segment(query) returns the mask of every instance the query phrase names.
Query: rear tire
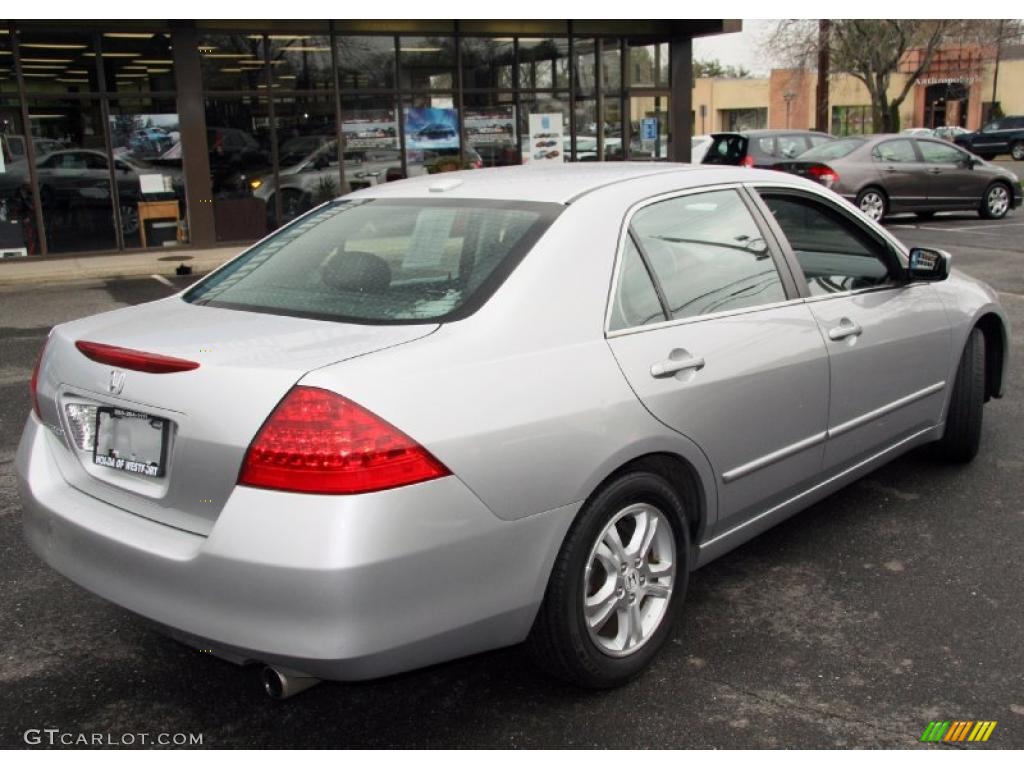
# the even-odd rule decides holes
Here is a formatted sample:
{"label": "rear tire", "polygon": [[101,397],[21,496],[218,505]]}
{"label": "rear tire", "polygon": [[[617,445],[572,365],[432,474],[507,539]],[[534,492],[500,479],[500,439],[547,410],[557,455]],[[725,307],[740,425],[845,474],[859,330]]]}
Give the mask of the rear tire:
{"label": "rear tire", "polygon": [[1011,155],[1014,160],[1019,161],[1024,161],[1024,141],[1016,141],[1011,146]]}
{"label": "rear tire", "polygon": [[981,329],[973,328],[968,338],[957,372],[946,420],[944,433],[936,446],[936,455],[942,460],[954,463],[969,463],[977,454],[980,446],[985,388],[985,340]]}
{"label": "rear tire", "polygon": [[875,222],[880,222],[888,213],[889,206],[887,197],[881,189],[877,187],[868,187],[860,191],[856,199],[856,206],[866,215]]}
{"label": "rear tire", "polygon": [[979,211],[981,217],[987,219],[1001,219],[1006,215],[1010,208],[1013,199],[1011,190],[1007,185],[1001,182],[993,182],[986,190],[982,199]]}
{"label": "rear tire", "polygon": [[[660,474],[640,469],[614,479],[586,503],[570,529],[555,562],[543,602],[526,644],[536,663],[557,678],[585,688],[600,689],[622,685],[644,670],[670,635],[674,618],[685,595],[689,572],[689,537],[683,502],[673,488]],[[643,510],[658,521],[647,549],[633,547],[636,537],[646,542],[647,537],[638,535],[639,524],[630,532],[630,510]],[[616,558],[607,543],[610,528],[616,531],[624,558]],[[656,597],[655,587],[669,588],[668,597]],[[641,627],[634,641],[631,630],[633,626]],[[615,645],[620,637],[624,647]]]}

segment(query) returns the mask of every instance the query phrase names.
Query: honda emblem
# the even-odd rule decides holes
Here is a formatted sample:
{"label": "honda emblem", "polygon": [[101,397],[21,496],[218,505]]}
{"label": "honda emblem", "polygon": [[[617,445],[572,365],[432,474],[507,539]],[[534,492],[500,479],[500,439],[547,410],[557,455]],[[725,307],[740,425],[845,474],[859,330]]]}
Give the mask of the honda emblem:
{"label": "honda emblem", "polygon": [[123,390],[126,378],[126,374],[124,370],[112,369],[110,372],[108,387],[108,391],[114,395],[119,395]]}

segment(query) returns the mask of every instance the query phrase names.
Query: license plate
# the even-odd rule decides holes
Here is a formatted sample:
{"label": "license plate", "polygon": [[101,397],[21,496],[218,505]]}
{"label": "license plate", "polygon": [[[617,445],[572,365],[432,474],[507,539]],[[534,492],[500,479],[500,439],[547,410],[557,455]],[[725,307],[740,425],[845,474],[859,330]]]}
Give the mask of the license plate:
{"label": "license plate", "polygon": [[127,409],[105,406],[97,408],[96,437],[93,455],[94,464],[134,474],[150,477],[162,477],[164,473],[168,432],[166,419]]}

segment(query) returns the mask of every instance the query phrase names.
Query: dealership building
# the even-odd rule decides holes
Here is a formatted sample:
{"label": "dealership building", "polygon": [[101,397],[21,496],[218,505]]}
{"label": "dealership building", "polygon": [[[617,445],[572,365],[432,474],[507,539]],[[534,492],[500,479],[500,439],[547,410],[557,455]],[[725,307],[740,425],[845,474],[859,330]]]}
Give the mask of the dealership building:
{"label": "dealership building", "polygon": [[739,22],[722,20],[626,21],[521,20],[515,21],[265,21],[77,22],[0,21],[0,256],[31,258],[149,248],[202,247],[249,242],[345,189],[366,187],[424,173],[524,163],[612,160],[689,161],[693,113],[692,38],[741,29]]}

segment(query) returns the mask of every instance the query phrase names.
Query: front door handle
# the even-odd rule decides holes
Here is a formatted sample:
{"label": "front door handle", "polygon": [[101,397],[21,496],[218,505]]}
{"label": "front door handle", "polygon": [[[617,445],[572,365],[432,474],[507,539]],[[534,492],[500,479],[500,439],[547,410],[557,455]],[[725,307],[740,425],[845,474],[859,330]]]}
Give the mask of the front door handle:
{"label": "front door handle", "polygon": [[694,357],[685,350],[681,349],[673,349],[668,359],[652,364],[650,371],[653,378],[664,378],[686,370],[701,370],[705,365],[704,357]]}
{"label": "front door handle", "polygon": [[848,318],[844,317],[841,320],[839,325],[829,330],[828,335],[831,340],[838,341],[851,337],[860,336],[863,330],[861,326]]}

